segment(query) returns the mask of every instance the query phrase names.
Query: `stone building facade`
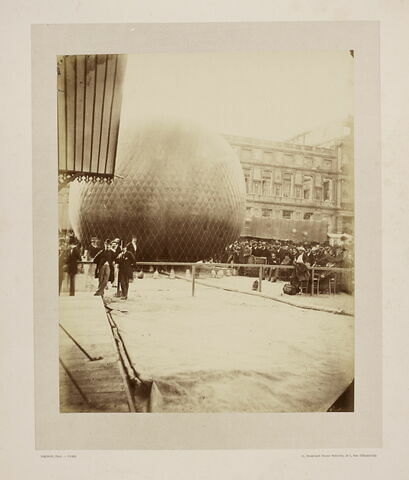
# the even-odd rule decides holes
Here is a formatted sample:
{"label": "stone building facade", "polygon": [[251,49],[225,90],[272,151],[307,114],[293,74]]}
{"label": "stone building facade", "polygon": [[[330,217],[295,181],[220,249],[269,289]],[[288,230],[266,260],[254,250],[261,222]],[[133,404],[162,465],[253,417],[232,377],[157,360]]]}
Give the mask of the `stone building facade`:
{"label": "stone building facade", "polygon": [[305,145],[296,142],[282,143],[243,137],[224,135],[226,139],[237,153],[241,163],[245,177],[247,197],[246,208],[246,220],[251,221],[252,217],[310,221],[323,221],[327,223],[329,235],[353,234],[353,206],[352,185],[353,157],[352,153],[353,143],[339,141],[328,147]]}

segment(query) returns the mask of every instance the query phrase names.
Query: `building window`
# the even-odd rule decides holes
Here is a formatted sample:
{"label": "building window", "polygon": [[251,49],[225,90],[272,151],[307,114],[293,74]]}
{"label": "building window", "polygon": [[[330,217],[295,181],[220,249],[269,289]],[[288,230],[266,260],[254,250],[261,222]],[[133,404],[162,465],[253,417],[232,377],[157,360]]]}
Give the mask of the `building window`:
{"label": "building window", "polygon": [[322,188],[320,187],[316,187],[315,190],[314,196],[315,200],[320,201],[322,200]]}
{"label": "building window", "polygon": [[291,179],[292,175],[289,173],[284,173],[283,176],[283,197],[290,197],[291,195]]}
{"label": "building window", "polygon": [[253,179],[257,180],[261,180],[261,169],[259,167],[255,167],[253,170]]}
{"label": "building window", "polygon": [[303,198],[306,200],[311,200],[312,196],[312,177],[310,176],[304,176],[303,179]]}
{"label": "building window", "polygon": [[261,193],[261,182],[259,181],[254,180],[253,183],[253,194],[260,195]]}
{"label": "building window", "polygon": [[344,233],[352,235],[353,233],[353,217],[342,217],[342,233]]}
{"label": "building window", "polygon": [[351,186],[348,182],[344,181],[342,181],[341,196],[341,201],[344,202],[352,202],[353,200],[353,198],[351,190]]}
{"label": "building window", "polygon": [[293,214],[293,211],[287,210],[283,210],[282,213],[282,218],[285,219],[291,219]]}
{"label": "building window", "polygon": [[324,179],[323,182],[323,200],[326,201],[331,201],[332,199],[332,181],[329,179]]}
{"label": "building window", "polygon": [[265,171],[263,172],[262,185],[262,195],[265,196],[270,196],[271,194],[271,190],[272,172],[270,171]]}
{"label": "building window", "polygon": [[314,168],[316,169],[320,169],[321,167],[321,159],[316,157],[314,159]]}
{"label": "building window", "polygon": [[252,214],[252,208],[250,207],[246,207],[246,217],[247,219],[251,218]]}
{"label": "building window", "polygon": [[302,198],[302,187],[300,186],[295,186],[295,197],[298,198]]}
{"label": "building window", "polygon": [[281,196],[281,185],[275,185],[275,196]]}
{"label": "building window", "polygon": [[306,212],[305,214],[304,212],[303,219],[306,220],[311,220],[312,218],[313,213],[311,212]]}
{"label": "building window", "polygon": [[250,186],[250,171],[248,170],[244,170],[243,172],[244,174],[246,190],[246,194],[251,193]]}
{"label": "building window", "polygon": [[272,216],[272,209],[263,208],[262,211],[262,217],[269,218]]}
{"label": "building window", "polygon": [[270,196],[271,194],[271,180],[269,180],[263,179],[262,184],[262,195],[265,196]]}

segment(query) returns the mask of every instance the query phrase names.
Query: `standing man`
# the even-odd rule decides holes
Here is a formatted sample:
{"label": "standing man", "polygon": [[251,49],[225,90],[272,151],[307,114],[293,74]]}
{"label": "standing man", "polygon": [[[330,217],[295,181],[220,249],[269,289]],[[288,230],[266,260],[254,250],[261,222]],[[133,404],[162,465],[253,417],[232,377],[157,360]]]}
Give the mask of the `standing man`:
{"label": "standing man", "polygon": [[[118,275],[115,275],[115,266],[114,264],[114,268],[111,272],[109,281],[111,282],[113,287],[117,286],[117,292],[115,296],[120,296],[120,291],[119,284]],[[111,245],[111,249],[114,253],[115,254],[115,258],[120,254],[122,250],[121,245],[121,241],[119,238],[115,238],[112,242]],[[117,279],[117,283],[115,283],[115,278]]]}
{"label": "standing man", "polygon": [[[137,269],[136,268],[136,263],[138,246],[137,245],[137,237],[136,235],[132,235],[132,239],[130,243],[127,244],[127,251],[131,253],[133,253],[132,254],[134,258],[133,268]],[[132,272],[132,276],[133,278],[133,274]]]}
{"label": "standing man", "polygon": [[118,281],[122,294],[121,299],[126,300],[128,296],[129,282],[133,275],[133,266],[135,262],[135,258],[133,254],[129,251],[127,251],[127,247],[124,247],[121,253],[117,256],[116,262],[118,265]]}
{"label": "standing man", "polygon": [[131,242],[127,244],[127,251],[131,253],[134,257],[136,262],[137,246],[137,239],[136,235],[133,235],[132,238]]}
{"label": "standing man", "polygon": [[114,270],[114,261],[116,257],[114,250],[111,246],[110,240],[106,240],[104,243],[104,250],[102,250],[95,256],[94,261],[97,265],[95,276],[99,278],[99,283],[98,288],[94,295],[97,296],[103,296],[106,287],[108,283],[112,277]]}
{"label": "standing man", "polygon": [[92,237],[91,240],[91,244],[88,249],[88,253],[89,259],[94,259],[97,253],[102,250],[100,246],[99,245],[99,241],[97,237]]}
{"label": "standing man", "polygon": [[78,272],[78,263],[81,259],[81,254],[77,243],[72,243],[67,247],[66,262],[66,266],[69,278],[70,287],[70,291],[69,295],[74,297],[75,293],[75,277]]}
{"label": "standing man", "polygon": [[[87,261],[93,261],[97,253],[103,249],[100,246],[99,241],[97,237],[91,237],[91,243],[88,248],[85,252],[85,256]],[[86,265],[86,268],[84,268],[86,276],[86,286],[87,290],[93,290],[93,280],[95,276],[96,265],[93,263]]]}
{"label": "standing man", "polygon": [[67,258],[67,249],[65,241],[65,239],[60,239],[59,242],[59,294],[60,296],[63,281],[64,279],[64,272],[67,271],[66,256]]}

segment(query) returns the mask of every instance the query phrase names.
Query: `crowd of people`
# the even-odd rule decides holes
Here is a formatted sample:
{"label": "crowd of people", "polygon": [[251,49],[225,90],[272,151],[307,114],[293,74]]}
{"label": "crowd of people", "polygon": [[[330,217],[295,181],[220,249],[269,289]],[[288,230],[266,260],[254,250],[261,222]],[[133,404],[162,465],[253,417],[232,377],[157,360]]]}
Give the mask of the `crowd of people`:
{"label": "crowd of people", "polygon": [[[258,263],[261,257],[263,262],[271,267],[265,269],[265,279],[272,282],[279,280],[289,281],[295,293],[299,293],[302,283],[307,284],[307,289],[311,287],[310,267],[328,267],[347,268],[353,266],[353,246],[350,240],[345,238],[341,245],[332,246],[327,242],[307,242],[297,243],[292,241],[280,240],[239,239],[227,247],[223,256],[219,258],[215,257],[209,261],[219,263],[230,263],[243,265]],[[118,238],[112,240],[106,239],[103,244],[96,237],[92,237],[90,245],[86,248],[80,244],[73,232],[67,232],[65,236],[60,237],[59,254],[59,290],[60,292],[65,271],[68,275],[70,296],[75,294],[75,276],[78,272],[78,261],[90,261],[94,263],[95,276],[99,282],[95,295],[103,295],[108,283],[116,280],[118,285],[118,296],[125,300],[128,296],[129,282],[133,277],[133,272],[136,267],[137,239],[135,234],[130,242],[126,244]],[[329,279],[338,277],[332,271],[321,272],[321,288],[328,288]],[[247,275],[248,269],[244,266],[239,266],[238,275]],[[274,268],[279,265],[286,265],[294,267],[290,269]],[[117,279],[114,278],[117,271]]]}
{"label": "crowd of people", "polygon": [[[309,290],[313,280],[310,274],[310,267],[349,268],[353,266],[353,245],[349,239],[341,237],[342,245],[331,245],[327,242],[303,242],[297,243],[292,241],[244,239],[236,241],[227,248],[227,262],[242,264],[254,263],[255,257],[264,257],[266,265],[272,265],[267,271],[267,280],[274,282],[278,279],[289,280],[294,293],[298,293],[303,282]],[[320,286],[321,290],[328,289],[329,281],[341,277],[336,273],[327,270],[320,273]],[[289,270],[274,268],[274,265],[287,265],[295,267]],[[245,267],[240,267],[240,273],[245,275]]]}
{"label": "crowd of people", "polygon": [[[61,289],[65,272],[67,272],[69,281],[69,295],[75,295],[75,276],[78,272],[78,262],[82,261],[91,261],[95,264],[94,275],[98,280],[98,287],[94,295],[97,296],[103,296],[108,283],[114,284],[116,279],[118,285],[117,294],[121,299],[126,300],[128,296],[129,283],[133,276],[133,271],[136,266],[137,240],[136,235],[132,236],[132,241],[125,245],[119,238],[112,240],[106,239],[102,247],[98,238],[92,236],[91,243],[87,249],[83,247],[73,233],[69,232],[65,237],[60,238],[59,251],[59,293]],[[117,272],[117,278],[115,279],[115,272]]]}
{"label": "crowd of people", "polygon": [[291,241],[243,239],[234,242],[226,249],[228,256],[227,263],[249,263],[250,256],[261,257],[265,257],[267,264],[292,264],[302,252],[307,263],[318,266],[325,266],[329,263],[342,267],[353,266],[352,249],[345,244],[342,245],[332,246],[327,242],[322,243],[316,242],[303,242],[298,243]]}

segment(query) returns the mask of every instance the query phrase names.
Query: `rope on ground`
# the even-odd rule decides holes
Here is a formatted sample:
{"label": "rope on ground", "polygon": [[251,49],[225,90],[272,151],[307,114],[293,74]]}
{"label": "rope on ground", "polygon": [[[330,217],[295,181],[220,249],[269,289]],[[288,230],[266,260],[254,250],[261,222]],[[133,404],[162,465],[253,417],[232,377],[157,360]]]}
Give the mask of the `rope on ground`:
{"label": "rope on ground", "polygon": [[[262,293],[256,292],[250,292],[232,288],[214,285],[198,280],[196,280],[196,283],[205,286],[232,292],[235,293],[240,293],[264,298],[268,299],[291,306],[298,308],[317,311],[323,311],[323,312],[336,314],[350,316],[354,315],[341,309],[336,309],[328,307],[301,305],[300,305],[290,301],[267,295]],[[176,278],[188,281],[191,281],[183,277],[177,275]]]}
{"label": "rope on ground", "polygon": [[59,361],[64,370],[71,381],[78,391],[88,407],[92,407],[91,403],[85,394],[82,390],[69,370],[60,358],[59,357]]}
{"label": "rope on ground", "polygon": [[158,388],[153,380],[142,379],[140,373],[136,371],[118,327],[112,316],[112,308],[106,306],[103,299],[107,317],[118,353],[120,361],[121,372],[124,377],[124,381],[127,387],[126,392],[128,398],[128,402],[131,412],[141,411],[144,412],[151,412],[160,402],[161,395]]}
{"label": "rope on ground", "polygon": [[62,325],[63,324],[59,323],[59,326],[65,333],[73,342],[85,355],[90,361],[97,361],[103,359],[103,357],[102,356],[94,357],[89,354],[75,339]]}

